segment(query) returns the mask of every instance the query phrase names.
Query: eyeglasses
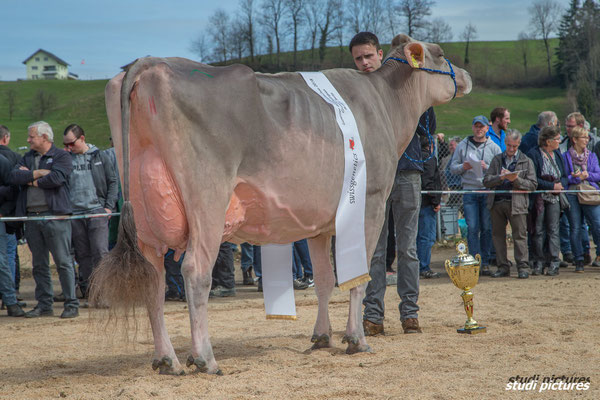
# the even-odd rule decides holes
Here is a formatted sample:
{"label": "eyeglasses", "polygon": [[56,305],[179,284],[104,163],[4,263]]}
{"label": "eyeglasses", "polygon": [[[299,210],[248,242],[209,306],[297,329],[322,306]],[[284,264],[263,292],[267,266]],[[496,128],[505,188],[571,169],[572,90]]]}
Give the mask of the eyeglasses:
{"label": "eyeglasses", "polygon": [[71,142],[67,143],[63,142],[63,144],[64,146],[69,148],[74,146],[74,144],[82,137],[78,137],[80,138],[77,138]]}
{"label": "eyeglasses", "polygon": [[575,139],[581,139],[588,140],[590,139],[589,136],[578,136],[580,137],[575,137]]}

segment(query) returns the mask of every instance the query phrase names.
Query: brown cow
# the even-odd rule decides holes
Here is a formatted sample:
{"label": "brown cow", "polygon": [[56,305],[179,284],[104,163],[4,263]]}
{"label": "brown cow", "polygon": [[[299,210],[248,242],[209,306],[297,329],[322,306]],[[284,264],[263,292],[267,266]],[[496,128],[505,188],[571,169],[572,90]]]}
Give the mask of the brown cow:
{"label": "brown cow", "polygon": [[[95,277],[92,301],[106,300],[111,306],[143,304],[148,308],[155,344],[153,367],[162,373],[183,374],[166,330],[163,313],[164,289],[163,255],[169,247],[187,253],[182,266],[191,322],[192,347],[187,366],[194,365],[204,372],[219,373],[208,335],[207,303],[211,282],[211,271],[221,242],[288,243],[308,237],[319,304],[318,315],[313,334],[313,348],[330,347],[331,331],[327,306],[335,283],[329,257],[331,235],[335,235],[335,215],[342,188],[344,165],[342,137],[331,107],[309,88],[298,73],[259,74],[244,66],[214,67],[179,58],[143,58],[110,81],[106,89],[107,110],[123,181],[124,195],[135,211],[135,227],[130,206],[124,206],[119,244],[98,269]],[[353,111],[365,151],[367,170],[367,190],[365,222],[366,246],[369,264],[383,223],[385,202],[391,190],[397,162],[413,135],[420,115],[430,106],[442,104],[471,91],[471,79],[466,71],[455,67],[456,78],[421,69],[452,70],[439,46],[415,41],[403,34],[393,40],[389,56],[412,61],[408,65],[392,59],[376,71],[368,74],[346,68],[323,71]],[[366,283],[350,290],[350,310],[344,341],[348,343],[347,352],[369,351],[361,323],[361,305]]]}

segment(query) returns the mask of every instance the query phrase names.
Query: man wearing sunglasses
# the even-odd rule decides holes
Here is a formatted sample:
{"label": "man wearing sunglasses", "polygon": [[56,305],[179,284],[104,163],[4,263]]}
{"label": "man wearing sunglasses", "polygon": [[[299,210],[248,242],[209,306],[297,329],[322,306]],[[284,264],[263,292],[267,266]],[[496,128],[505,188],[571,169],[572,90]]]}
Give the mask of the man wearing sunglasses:
{"label": "man wearing sunglasses", "polygon": [[[70,197],[74,215],[111,213],[115,209],[118,198],[118,184],[116,172],[108,155],[100,150],[94,145],[86,143],[84,131],[78,124],[71,124],[64,130],[63,144],[67,151],[71,153],[73,170],[69,180],[70,190]],[[79,283],[81,291],[86,299],[89,283],[89,277],[100,260],[108,251],[108,225],[107,218],[88,218],[71,220],[73,243],[76,259],[79,265]]]}

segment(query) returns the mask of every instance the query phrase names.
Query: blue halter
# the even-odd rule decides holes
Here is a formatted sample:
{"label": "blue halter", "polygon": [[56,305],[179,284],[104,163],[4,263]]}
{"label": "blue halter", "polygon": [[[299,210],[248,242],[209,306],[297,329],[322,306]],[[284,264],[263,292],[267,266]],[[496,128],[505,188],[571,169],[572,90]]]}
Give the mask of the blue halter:
{"label": "blue halter", "polygon": [[[445,59],[448,64],[450,71],[446,71],[438,70],[422,67],[413,67],[416,69],[422,70],[428,72],[436,73],[445,75],[449,75],[453,80],[454,86],[454,93],[452,99],[456,98],[457,89],[456,76],[451,63],[446,57]],[[408,61],[404,59],[393,57],[389,57],[384,61],[384,65],[388,60],[394,60],[399,61],[405,64],[410,65]]]}

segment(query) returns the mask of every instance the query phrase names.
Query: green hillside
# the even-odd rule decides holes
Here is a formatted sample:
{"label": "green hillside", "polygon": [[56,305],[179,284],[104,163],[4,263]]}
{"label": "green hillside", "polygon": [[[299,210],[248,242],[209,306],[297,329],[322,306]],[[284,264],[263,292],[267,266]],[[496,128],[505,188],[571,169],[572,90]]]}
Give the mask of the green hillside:
{"label": "green hillside", "polygon": [[[80,124],[86,132],[86,140],[104,149],[109,146],[109,139],[110,132],[104,104],[104,90],[107,80],[77,81],[39,80],[33,81],[0,82],[0,123],[7,126],[12,134],[11,147],[16,149],[20,146],[26,146],[27,126],[37,120],[30,112],[36,93],[41,90],[56,97],[56,106],[42,118],[52,126],[55,135],[57,144],[62,144],[62,135],[64,130],[69,124],[76,123]],[[12,120],[9,120],[8,108],[6,100],[6,93],[12,89],[16,92],[16,108]]]}

